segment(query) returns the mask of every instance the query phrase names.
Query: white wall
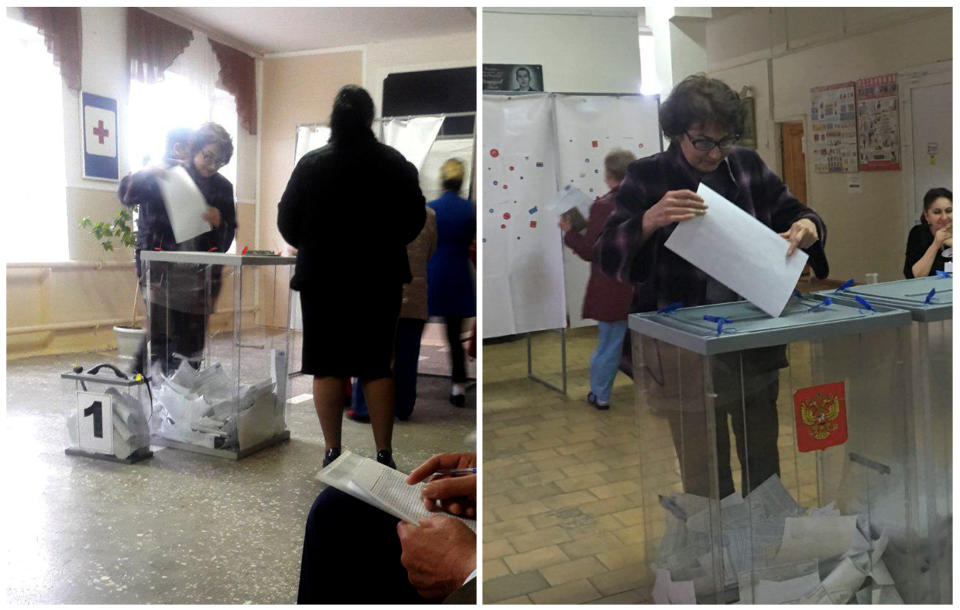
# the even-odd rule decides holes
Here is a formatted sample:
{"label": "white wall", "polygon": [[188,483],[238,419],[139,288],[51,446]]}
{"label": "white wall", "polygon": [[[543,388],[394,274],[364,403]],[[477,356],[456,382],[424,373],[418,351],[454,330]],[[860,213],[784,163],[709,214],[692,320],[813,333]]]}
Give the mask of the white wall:
{"label": "white wall", "polygon": [[546,91],[568,92],[639,93],[640,67],[637,18],[613,16],[501,13],[486,8],[483,12],[483,63],[515,63],[542,64]]}

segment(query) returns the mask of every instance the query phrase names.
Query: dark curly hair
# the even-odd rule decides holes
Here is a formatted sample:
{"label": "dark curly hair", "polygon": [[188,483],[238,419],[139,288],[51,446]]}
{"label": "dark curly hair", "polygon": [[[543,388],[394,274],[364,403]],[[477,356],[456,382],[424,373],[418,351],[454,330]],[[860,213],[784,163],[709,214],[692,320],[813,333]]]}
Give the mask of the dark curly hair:
{"label": "dark curly hair", "polygon": [[193,157],[208,145],[212,143],[217,145],[221,162],[225,165],[229,162],[232,157],[234,150],[232,139],[228,132],[221,125],[211,122],[203,124],[194,132],[190,141],[190,153]]}
{"label": "dark curly hair", "polygon": [[340,140],[355,134],[370,131],[375,112],[373,100],[367,91],[358,85],[346,85],[339,90],[334,102],[330,120],[331,140]]}
{"label": "dark curly hair", "polygon": [[692,125],[702,125],[713,124],[733,135],[742,135],[745,123],[746,111],[738,94],[722,81],[708,77],[703,74],[690,75],[675,86],[667,99],[660,108],[660,121],[662,130],[665,136],[671,139],[680,138]]}
{"label": "dark curly hair", "polygon": [[920,220],[921,224],[925,225],[929,224],[926,219],[925,214],[932,204],[939,198],[946,198],[952,202],[952,192],[948,189],[940,187],[932,188],[926,192],[923,198],[923,210],[924,214],[921,214]]}

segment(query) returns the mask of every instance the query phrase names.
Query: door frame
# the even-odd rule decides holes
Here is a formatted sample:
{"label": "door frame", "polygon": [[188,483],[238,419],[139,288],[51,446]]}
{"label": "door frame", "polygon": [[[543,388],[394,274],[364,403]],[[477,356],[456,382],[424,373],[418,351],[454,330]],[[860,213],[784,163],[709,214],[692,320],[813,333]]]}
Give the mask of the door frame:
{"label": "door frame", "polygon": [[914,67],[897,72],[898,82],[900,134],[901,175],[901,189],[904,205],[903,229],[902,234],[907,235],[922,213],[922,202],[915,200],[914,192],[915,184],[915,171],[913,159],[912,104],[911,105],[912,89],[952,83],[952,59],[940,62]]}
{"label": "door frame", "polygon": [[[777,157],[777,174],[783,181],[784,162],[783,157],[782,124],[787,123],[801,123],[803,126],[803,131],[802,150],[804,154],[804,176],[807,199],[809,200],[813,198],[811,191],[810,177],[811,173],[810,158],[808,154],[808,145],[807,138],[810,131],[809,119],[808,115],[798,114],[780,117],[776,117],[773,121],[775,142]],[[807,206],[816,209],[809,201],[803,201],[802,203]]]}

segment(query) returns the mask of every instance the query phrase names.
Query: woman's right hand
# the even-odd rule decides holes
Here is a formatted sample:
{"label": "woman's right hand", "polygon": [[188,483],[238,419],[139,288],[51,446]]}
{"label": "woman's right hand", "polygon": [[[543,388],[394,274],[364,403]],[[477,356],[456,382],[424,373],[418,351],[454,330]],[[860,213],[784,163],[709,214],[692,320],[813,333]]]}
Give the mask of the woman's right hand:
{"label": "woman's right hand", "polygon": [[952,222],[937,231],[934,236],[935,242],[938,247],[942,246],[946,244],[947,240],[952,238]]}
{"label": "woman's right hand", "polygon": [[699,195],[689,190],[667,191],[664,196],[644,214],[643,221],[644,232],[650,232],[669,225],[675,222],[681,222],[706,214],[707,206]]}

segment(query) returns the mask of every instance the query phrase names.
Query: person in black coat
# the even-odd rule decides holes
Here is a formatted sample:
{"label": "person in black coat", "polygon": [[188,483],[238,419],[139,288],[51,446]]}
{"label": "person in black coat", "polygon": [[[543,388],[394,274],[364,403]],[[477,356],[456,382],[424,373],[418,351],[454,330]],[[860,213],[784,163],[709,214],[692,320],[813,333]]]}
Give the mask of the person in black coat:
{"label": "person in black coat", "polygon": [[903,272],[906,278],[923,277],[935,275],[937,271],[944,271],[948,260],[952,263],[952,192],[945,188],[934,188],[927,191],[923,199],[924,211],[920,219],[920,224],[913,227],[909,233],[905,256],[905,260]]}
{"label": "person in black coat", "polygon": [[[278,206],[278,226],[282,237],[298,251],[292,287],[300,292],[303,317],[303,349],[302,372],[313,375],[314,401],[326,444],[324,466],[340,455],[343,380],[357,376],[367,399],[379,462],[393,466],[391,442],[394,412],[394,384],[391,361],[396,326],[402,298],[402,285],[412,280],[405,245],[417,237],[426,220],[425,200],[419,186],[417,169],[393,148],[377,142],[371,130],[374,113],[373,101],[364,89],[350,84],[338,91],[332,111],[330,144],[306,154],[296,166]],[[341,288],[353,286],[348,298]]]}

